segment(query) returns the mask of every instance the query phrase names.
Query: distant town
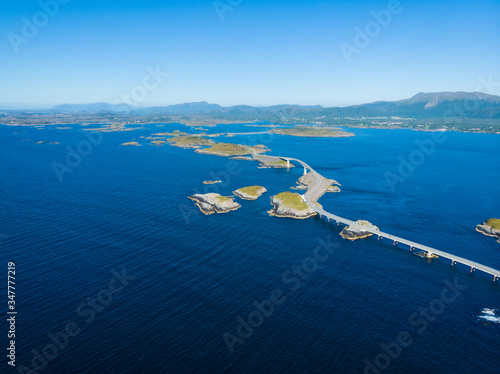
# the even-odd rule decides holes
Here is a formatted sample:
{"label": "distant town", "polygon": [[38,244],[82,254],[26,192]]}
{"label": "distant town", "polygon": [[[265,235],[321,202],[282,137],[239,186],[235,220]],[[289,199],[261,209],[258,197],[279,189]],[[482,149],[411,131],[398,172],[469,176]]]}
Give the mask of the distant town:
{"label": "distant town", "polygon": [[68,125],[73,124],[90,125],[95,124],[108,125],[118,128],[128,125],[139,125],[161,123],[181,123],[190,126],[213,126],[217,124],[247,123],[300,124],[324,126],[338,126],[358,128],[409,129],[428,131],[442,130],[490,133],[500,133],[500,97],[476,92],[441,92],[437,93],[420,93],[408,99],[391,102],[381,102],[345,107],[333,107],[289,105],[281,105],[264,107],[240,106],[225,107],[205,102],[191,103],[145,108],[132,107],[127,105],[101,103],[80,105],[66,104],[45,110],[0,110],[0,124],[23,126]]}

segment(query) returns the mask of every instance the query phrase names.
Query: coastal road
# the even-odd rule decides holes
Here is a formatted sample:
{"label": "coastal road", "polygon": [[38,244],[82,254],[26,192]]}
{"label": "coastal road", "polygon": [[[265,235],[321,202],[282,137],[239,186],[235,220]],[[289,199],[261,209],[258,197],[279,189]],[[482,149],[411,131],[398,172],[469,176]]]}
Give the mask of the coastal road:
{"label": "coastal road", "polygon": [[317,203],[317,194],[322,195],[326,189],[322,176],[306,163],[296,158],[281,157],[283,160],[296,162],[301,164],[305,170],[310,170],[315,179],[314,185],[307,190],[303,196],[304,201],[310,208],[321,216],[325,216],[328,220],[332,220],[356,228],[360,230],[369,232],[381,238],[386,238],[393,241],[394,244],[402,243],[408,245],[411,250],[418,249],[425,252],[427,257],[431,257],[434,254],[451,260],[452,264],[461,263],[470,267],[472,272],[477,269],[493,276],[495,280],[500,278],[500,271],[496,269],[487,266],[428,246],[412,241],[381,231],[369,228],[358,224],[354,221],[341,217],[326,211]]}

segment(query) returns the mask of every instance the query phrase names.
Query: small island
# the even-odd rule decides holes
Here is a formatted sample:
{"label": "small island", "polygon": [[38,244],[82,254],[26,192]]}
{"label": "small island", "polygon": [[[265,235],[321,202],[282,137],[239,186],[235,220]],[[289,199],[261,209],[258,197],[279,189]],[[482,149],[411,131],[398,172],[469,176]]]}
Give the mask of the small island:
{"label": "small island", "polygon": [[238,209],[242,206],[235,202],[234,202],[233,198],[220,195],[216,193],[208,193],[206,194],[197,194],[187,197],[191,200],[199,207],[200,211],[206,215],[209,215],[215,213],[226,213]]}
{"label": "small island", "polygon": [[354,133],[350,132],[340,131],[336,129],[327,127],[309,126],[301,126],[299,125],[292,128],[286,128],[272,129],[271,132],[278,135],[286,135],[304,137],[353,137]]}
{"label": "small island", "polygon": [[157,133],[152,134],[152,135],[157,136],[189,136],[190,134],[183,132],[179,130],[174,130],[173,132],[169,132]]}
{"label": "small island", "polygon": [[192,148],[197,149],[203,146],[210,146],[215,143],[209,139],[204,138],[200,136],[193,136],[184,135],[180,136],[176,136],[172,138],[168,139],[168,141],[171,145],[182,148]]}
{"label": "small island", "polygon": [[303,219],[308,218],[317,214],[307,205],[299,194],[290,192],[286,191],[288,192],[283,192],[271,198],[271,204],[274,206],[272,210],[268,211],[268,214],[272,216],[293,218],[298,219]]}
{"label": "small island", "polygon": [[125,146],[140,146],[140,143],[133,141],[129,142],[128,142],[120,144],[120,145]]}
{"label": "small island", "polygon": [[492,218],[491,218],[479,225],[477,225],[475,229],[479,232],[484,235],[498,238],[498,243],[500,243],[500,219]]}
{"label": "small island", "polygon": [[[371,232],[362,230],[356,227],[349,226],[344,228],[340,234],[343,238],[352,241],[361,239],[366,238],[373,235]],[[355,224],[366,227],[370,229],[379,231],[378,227],[365,220],[358,220]]]}
{"label": "small island", "polygon": [[296,166],[290,162],[290,163],[278,157],[274,156],[263,155],[259,154],[254,159],[260,162],[259,168],[292,168]]}
{"label": "small island", "polygon": [[267,189],[261,186],[250,186],[248,187],[244,187],[234,191],[233,192],[235,195],[245,200],[257,200],[263,193],[267,192]]}
{"label": "small island", "polygon": [[234,156],[242,156],[252,154],[252,148],[258,153],[264,151],[260,148],[254,148],[232,143],[216,143],[210,147],[202,149],[197,149],[195,152],[202,154],[208,154],[227,157]]}
{"label": "small island", "polygon": [[207,180],[202,182],[204,183],[202,184],[209,185],[221,183],[223,182],[221,180],[217,180],[211,181],[212,180]]}
{"label": "small island", "polygon": [[161,146],[167,142],[164,140],[154,140],[149,143],[152,145]]}

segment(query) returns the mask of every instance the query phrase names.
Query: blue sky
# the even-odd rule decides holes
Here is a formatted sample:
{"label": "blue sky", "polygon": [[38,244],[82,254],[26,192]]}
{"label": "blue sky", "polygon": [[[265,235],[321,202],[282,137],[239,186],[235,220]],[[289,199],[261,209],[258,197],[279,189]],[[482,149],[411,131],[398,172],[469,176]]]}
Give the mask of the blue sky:
{"label": "blue sky", "polygon": [[[219,5],[228,7],[221,20],[212,0],[200,1],[63,0],[56,14],[45,18],[40,3],[49,3],[57,0],[3,0],[0,18],[0,108],[41,108],[63,103],[116,102],[135,91],[132,103],[141,106],[164,105],[205,100],[223,105],[249,104],[256,105],[293,104],[335,106],[357,104],[379,100],[395,100],[407,98],[421,91],[480,91],[492,93],[486,86],[479,87],[478,77],[493,77],[494,82],[500,82],[500,1],[487,0],[469,1],[402,1],[391,9],[400,9],[386,25],[377,27],[372,12],[388,11],[390,1],[326,1],[220,0]],[[364,32],[371,25],[372,36],[368,45],[355,44],[356,27]],[[148,68],[169,74],[158,81],[149,80],[148,90],[143,87],[148,75]],[[349,62],[340,48],[341,42],[358,49]],[[23,27],[26,21],[38,23],[36,36],[30,35]],[[495,94],[500,94],[500,87],[496,87]]]}

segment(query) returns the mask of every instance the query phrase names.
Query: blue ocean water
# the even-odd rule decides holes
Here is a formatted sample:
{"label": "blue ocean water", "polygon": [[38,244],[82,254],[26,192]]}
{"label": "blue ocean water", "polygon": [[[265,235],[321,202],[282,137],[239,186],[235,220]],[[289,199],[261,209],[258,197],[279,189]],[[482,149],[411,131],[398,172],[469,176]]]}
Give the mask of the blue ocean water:
{"label": "blue ocean water", "polygon": [[[489,277],[438,259],[430,262],[374,238],[349,243],[338,235],[341,229],[316,217],[304,220],[269,217],[270,196],[292,188],[303,169],[257,169],[257,163],[204,155],[169,146],[155,147],[138,137],[161,131],[191,130],[180,125],[151,126],[147,129],[103,134],[102,142],[88,149],[81,148],[87,138],[78,126],[68,129],[0,126],[0,257],[6,273],[9,260],[15,262],[17,287],[16,364],[43,373],[484,373],[500,373],[500,324],[496,323],[500,311],[485,314],[484,309],[500,308],[500,286]],[[273,154],[300,158],[326,177],[339,181],[343,192],[325,195],[319,200],[325,209],[350,219],[367,219],[383,230],[500,269],[500,243],[474,231],[474,226],[500,214],[499,135],[446,133],[444,141],[433,142],[433,133],[402,130],[354,130],[355,138],[300,138],[265,134],[228,138],[233,142],[267,145]],[[240,201],[242,208],[231,213],[203,216],[186,196],[212,191],[227,195],[237,188],[258,184],[269,189],[258,201]],[[67,147],[84,149],[86,155],[58,178],[53,165],[67,165]],[[417,141],[434,144],[435,148],[420,158],[411,172],[400,174],[401,160],[417,160]],[[241,125],[219,125],[208,132],[257,130]],[[331,252],[314,263],[314,256],[320,242]],[[140,147],[118,146],[135,138],[144,144]],[[222,179],[224,184],[209,186],[201,184],[206,179]],[[391,187],[387,173],[401,177]],[[61,144],[33,144],[38,141],[57,142]],[[7,348],[7,336],[1,340]]]}

